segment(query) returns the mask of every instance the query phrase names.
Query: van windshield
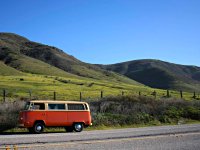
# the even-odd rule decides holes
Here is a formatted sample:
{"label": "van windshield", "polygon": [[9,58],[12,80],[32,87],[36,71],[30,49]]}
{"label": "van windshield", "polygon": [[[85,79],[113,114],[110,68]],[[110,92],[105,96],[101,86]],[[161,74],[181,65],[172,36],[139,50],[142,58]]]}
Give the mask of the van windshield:
{"label": "van windshield", "polygon": [[26,102],[24,109],[25,110],[29,110],[30,108],[31,103],[30,102]]}
{"label": "van windshield", "polygon": [[24,108],[24,110],[45,110],[45,104],[43,103],[37,103],[27,102]]}

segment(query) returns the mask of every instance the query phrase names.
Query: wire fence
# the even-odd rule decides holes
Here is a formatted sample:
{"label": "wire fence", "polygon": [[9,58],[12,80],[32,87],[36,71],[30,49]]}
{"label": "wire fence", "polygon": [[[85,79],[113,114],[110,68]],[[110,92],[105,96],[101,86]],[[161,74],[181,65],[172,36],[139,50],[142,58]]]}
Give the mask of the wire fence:
{"label": "wire fence", "polygon": [[192,99],[200,100],[200,94],[195,92],[190,93],[181,91],[172,91],[168,90],[164,91],[155,91],[157,90],[151,91],[116,91],[108,91],[102,91],[104,90],[98,91],[82,91],[78,92],[78,91],[67,92],[47,91],[41,91],[33,90],[35,91],[29,90],[28,91],[17,89],[11,89],[13,90],[5,89],[1,89],[0,92],[0,101],[4,102],[9,101],[13,101],[18,99],[21,100],[40,100],[38,99],[47,100],[71,100],[82,101],[96,99],[100,99],[104,97],[113,96],[123,96],[127,95],[140,96],[145,96],[157,99],[162,98],[177,98],[189,100]]}

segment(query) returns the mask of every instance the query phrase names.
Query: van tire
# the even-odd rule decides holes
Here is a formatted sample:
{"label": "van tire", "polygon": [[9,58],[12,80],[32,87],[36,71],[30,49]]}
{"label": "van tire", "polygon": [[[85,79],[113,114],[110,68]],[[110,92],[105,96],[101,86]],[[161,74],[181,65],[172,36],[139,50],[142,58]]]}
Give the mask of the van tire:
{"label": "van tire", "polygon": [[81,132],[83,129],[83,123],[74,123],[73,126],[73,128],[75,132]]}
{"label": "van tire", "polygon": [[44,124],[41,122],[36,122],[33,127],[33,133],[39,134],[43,132],[44,128]]}

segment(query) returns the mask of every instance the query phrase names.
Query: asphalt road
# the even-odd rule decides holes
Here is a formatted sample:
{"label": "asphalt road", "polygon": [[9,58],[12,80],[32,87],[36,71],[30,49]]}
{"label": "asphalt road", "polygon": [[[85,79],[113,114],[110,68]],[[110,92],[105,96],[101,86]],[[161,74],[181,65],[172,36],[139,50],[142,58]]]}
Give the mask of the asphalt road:
{"label": "asphalt road", "polygon": [[153,127],[137,128],[132,128],[108,130],[84,131],[80,133],[47,133],[36,135],[38,134],[24,134],[4,135],[0,135],[0,149],[5,149],[5,146],[12,147],[17,146],[18,150],[24,149],[25,150],[29,149],[34,150],[34,149],[49,150],[53,149],[57,150],[66,149],[70,149],[74,150],[81,149],[93,150],[91,149],[99,150],[106,149],[121,150],[125,149],[129,150],[144,150],[142,149],[155,150],[200,150],[200,124],[194,124],[192,125],[188,125],[166,126]]}

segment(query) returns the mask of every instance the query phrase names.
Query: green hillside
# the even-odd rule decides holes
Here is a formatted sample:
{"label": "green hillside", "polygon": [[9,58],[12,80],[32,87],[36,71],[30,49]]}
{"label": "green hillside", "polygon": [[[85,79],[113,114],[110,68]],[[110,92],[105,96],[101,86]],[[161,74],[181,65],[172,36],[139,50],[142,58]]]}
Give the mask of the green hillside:
{"label": "green hillside", "polygon": [[0,75],[6,76],[17,75],[15,76],[23,75],[25,74],[13,68],[6,65],[2,62],[0,60]]}
{"label": "green hillside", "polygon": [[[193,69],[189,69],[185,68],[184,70],[187,74],[183,74],[189,76],[187,72],[192,72],[189,82],[182,82],[187,79],[182,80],[182,73],[180,69],[178,78],[173,72],[179,69],[171,70],[170,69],[175,66],[166,65],[165,61],[161,65],[153,60],[147,63],[142,60],[137,63],[128,62],[128,63],[109,66],[94,65],[85,63],[65,53],[61,50],[54,47],[38,43],[32,42],[25,38],[15,34],[7,33],[0,33],[0,100],[3,100],[1,90],[6,89],[6,99],[14,99],[18,98],[22,99],[26,98],[30,98],[30,90],[32,99],[52,99],[54,90],[57,94],[56,99],[73,100],[80,100],[80,92],[82,92],[82,98],[85,99],[100,98],[101,92],[103,90],[103,96],[120,95],[141,95],[148,96],[153,98],[166,97],[166,90],[156,89],[146,86],[143,84],[158,88],[172,88],[177,89],[181,86],[184,86],[183,90],[186,89],[196,89],[199,85],[199,76],[198,67],[194,67]],[[180,97],[179,91],[169,91],[169,97]],[[194,93],[182,92],[185,99],[192,99]],[[110,71],[109,70],[117,71],[117,73]],[[135,66],[137,70],[132,70]],[[156,91],[156,96],[154,95],[154,91]],[[135,80],[129,79],[134,77]],[[191,81],[195,79],[195,82]],[[164,85],[162,86],[156,86],[158,85]]]}
{"label": "green hillside", "polygon": [[[61,50],[57,48],[50,46],[30,41],[27,39],[18,35],[10,33],[0,33],[0,60],[4,61],[8,65],[24,72],[40,74],[56,75],[61,76],[59,75],[65,76],[66,72],[82,77],[104,80],[110,80],[135,84],[140,84],[133,80],[121,75],[102,69],[98,66],[90,64],[85,63],[65,53]],[[55,71],[55,67],[60,70]],[[45,68],[52,68],[50,69],[43,69]],[[54,67],[49,67],[53,65]]]}
{"label": "green hillside", "polygon": [[110,65],[108,65],[102,66],[102,68],[119,73],[139,82],[151,87],[155,88],[168,89],[182,90],[193,91],[200,91],[200,67],[180,65],[166,62],[158,60],[151,60],[148,59],[144,60],[138,60],[121,63]]}
{"label": "green hillside", "polygon": [[84,98],[100,97],[100,92],[104,90],[104,95],[117,95],[124,91],[130,91],[134,89],[147,89],[149,88],[137,82],[122,75],[109,71],[102,69],[98,66],[82,62],[58,49],[54,47],[45,45],[38,43],[32,42],[25,38],[15,34],[7,33],[0,33],[0,59],[1,63],[0,86],[0,91],[6,88],[6,94],[7,98],[28,98],[29,96],[28,91],[32,90],[32,96],[35,98],[52,99],[53,91],[56,91],[58,94],[58,98],[63,99],[79,99],[80,92],[82,92]]}

